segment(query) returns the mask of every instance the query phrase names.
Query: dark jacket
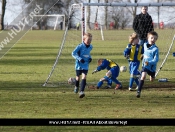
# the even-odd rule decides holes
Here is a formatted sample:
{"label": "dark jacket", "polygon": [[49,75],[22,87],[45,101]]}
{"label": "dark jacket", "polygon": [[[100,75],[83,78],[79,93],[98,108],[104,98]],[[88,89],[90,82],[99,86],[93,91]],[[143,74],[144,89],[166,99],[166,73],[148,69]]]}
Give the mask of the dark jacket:
{"label": "dark jacket", "polygon": [[138,34],[140,40],[141,39],[146,39],[147,37],[147,33],[151,31],[154,31],[153,23],[152,18],[148,13],[146,14],[141,13],[137,15],[136,16],[134,19],[133,23],[133,27],[134,31]]}

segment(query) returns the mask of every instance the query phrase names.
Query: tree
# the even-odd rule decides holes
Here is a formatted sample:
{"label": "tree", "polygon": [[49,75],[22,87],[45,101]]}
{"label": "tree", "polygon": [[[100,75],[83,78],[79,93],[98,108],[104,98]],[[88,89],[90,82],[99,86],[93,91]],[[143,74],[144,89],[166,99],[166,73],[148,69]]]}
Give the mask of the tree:
{"label": "tree", "polygon": [[6,6],[7,1],[6,0],[2,0],[2,5],[1,10],[2,8],[2,14],[0,19],[1,23],[1,29],[0,30],[4,30],[4,19]]}
{"label": "tree", "polygon": [[[98,9],[97,7],[95,15],[96,13],[95,18],[94,24],[97,20],[98,14]],[[98,0],[98,3],[100,3],[100,0]]]}
{"label": "tree", "polygon": [[122,8],[120,12],[121,12],[120,17],[120,25],[121,29],[125,29],[128,24],[130,20],[130,16],[126,13],[126,8]]}
{"label": "tree", "polygon": [[[174,7],[172,6],[168,7],[164,7],[160,6],[161,7],[156,7],[152,9],[153,10],[149,12],[155,12],[153,13],[156,17],[157,15],[157,20],[155,20],[156,22],[155,21],[155,26],[159,29],[160,29],[160,25],[159,25],[162,20],[163,22],[163,20],[167,22],[165,23],[173,23],[171,22],[175,23],[174,22],[170,20],[172,20],[172,15],[170,14],[174,14]],[[174,2],[170,0],[154,0],[154,2],[158,3],[169,2]]]}
{"label": "tree", "polygon": [[113,19],[115,23],[114,28],[117,29],[122,28],[120,29],[125,29],[128,24],[130,20],[130,15],[126,13],[127,11],[127,9],[122,7],[114,8],[116,7],[114,7],[111,12],[112,12],[112,19]]}
{"label": "tree", "polygon": [[[133,19],[135,18],[137,11],[137,7],[126,7],[127,11],[132,15]],[[132,3],[132,0],[127,0],[127,3]],[[138,1],[139,0],[134,0],[134,3],[137,3]]]}
{"label": "tree", "polygon": [[[104,13],[105,19],[104,17],[105,21],[105,25],[104,23],[105,27],[106,30],[108,25],[107,20],[108,10],[108,6],[105,6],[104,9],[105,9]],[[105,0],[105,3],[108,3],[108,0]]]}
{"label": "tree", "polygon": [[[29,11],[27,12],[31,12],[34,8],[36,5],[36,4],[40,5],[40,8],[41,6],[43,10],[38,15],[49,14],[56,14],[65,15],[65,21],[67,25],[67,23],[69,18],[69,27],[72,27],[73,23],[72,25],[72,16],[73,18],[75,11],[76,13],[75,9],[70,15],[69,17],[68,14],[69,16],[70,6],[75,3],[79,3],[82,1],[80,0],[63,0],[65,1],[61,0],[34,0],[36,1],[32,1],[33,6],[32,4],[30,9],[29,7]],[[25,3],[29,3],[31,1],[29,0],[24,0]],[[47,21],[44,22],[47,23]]]}
{"label": "tree", "polygon": [[[85,7],[87,8],[87,14],[88,12],[87,16],[86,20],[88,20],[86,22],[88,23],[86,23],[88,31],[90,28],[91,30],[90,23],[90,17],[91,15],[90,6]],[[91,0],[88,0],[88,3],[91,3]]]}

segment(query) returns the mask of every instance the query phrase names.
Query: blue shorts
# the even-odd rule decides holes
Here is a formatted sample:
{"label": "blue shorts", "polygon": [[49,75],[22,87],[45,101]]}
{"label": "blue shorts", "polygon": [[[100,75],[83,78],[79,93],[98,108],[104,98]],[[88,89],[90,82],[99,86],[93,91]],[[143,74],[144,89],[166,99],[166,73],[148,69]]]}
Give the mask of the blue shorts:
{"label": "blue shorts", "polygon": [[116,67],[112,67],[110,70],[112,74],[112,77],[110,78],[117,78],[119,74],[119,66],[114,66]]}
{"label": "blue shorts", "polygon": [[130,61],[129,64],[129,70],[130,74],[135,75],[139,74],[138,73],[138,70],[140,63],[139,61],[135,62]]}

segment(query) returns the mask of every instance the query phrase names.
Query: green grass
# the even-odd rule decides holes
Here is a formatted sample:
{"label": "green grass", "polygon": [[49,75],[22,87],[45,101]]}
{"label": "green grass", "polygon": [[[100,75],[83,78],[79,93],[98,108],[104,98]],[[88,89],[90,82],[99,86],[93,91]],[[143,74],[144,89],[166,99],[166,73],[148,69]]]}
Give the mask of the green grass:
{"label": "green grass", "polygon": [[[125,81],[123,90],[116,91],[114,95],[114,89],[109,89],[91,90],[86,87],[86,97],[82,99],[79,99],[78,95],[73,93],[73,86],[66,87],[62,86],[56,87],[43,87],[42,85],[45,81],[55,61],[63,32],[59,31],[31,31],[26,34],[0,61],[1,72],[0,83],[0,117],[3,118],[175,118],[174,108],[175,110],[174,102],[175,98],[174,77],[171,77],[174,72],[174,65],[167,71],[163,70],[168,76],[172,78],[171,83],[174,84],[169,87],[162,87],[167,84],[155,82],[159,88],[155,87],[150,87],[150,82],[146,82],[140,99],[135,97],[136,91],[131,92],[127,90],[129,74],[127,73],[122,73],[119,78],[120,80]],[[62,131],[75,132],[95,132],[99,131],[104,132],[112,131],[119,132],[123,131],[126,132],[143,132],[147,131],[152,132],[173,132],[175,127],[161,126],[152,126],[148,127],[144,126],[85,126],[75,126],[77,127],[69,126],[48,126],[50,127],[42,126],[0,126],[0,132],[11,132],[9,131],[17,132],[21,131],[24,132],[58,132]],[[90,68],[90,73],[96,66],[96,60],[100,57],[106,56],[119,61],[120,65],[127,64],[126,60],[123,57],[122,52],[126,45],[128,36],[132,31],[130,30],[123,30],[125,31],[115,32],[116,37],[112,36],[105,41],[97,41],[99,34],[94,32],[93,42],[94,48],[93,53],[92,51],[93,59]],[[64,49],[62,57],[65,58],[60,62],[61,67],[66,67],[66,61],[71,61],[74,68],[74,61],[71,56],[71,51],[79,40],[76,40],[73,46],[68,46]],[[96,74],[97,80],[104,76],[105,72],[106,71]],[[91,83],[95,77],[94,77],[89,73],[88,78]],[[64,75],[67,77],[75,74],[73,69],[69,69],[71,73],[68,75]],[[105,49],[111,49],[110,53]],[[111,31],[106,32],[111,34]]]}

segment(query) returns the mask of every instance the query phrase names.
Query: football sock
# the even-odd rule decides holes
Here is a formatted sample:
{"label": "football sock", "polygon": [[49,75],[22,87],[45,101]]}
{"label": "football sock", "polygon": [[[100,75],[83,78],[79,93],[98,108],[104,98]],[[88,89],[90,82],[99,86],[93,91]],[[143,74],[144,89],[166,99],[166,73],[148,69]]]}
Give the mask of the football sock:
{"label": "football sock", "polygon": [[129,87],[132,88],[133,82],[134,82],[134,78],[132,77],[130,77]]}
{"label": "football sock", "polygon": [[98,89],[99,88],[103,85],[103,81],[99,81],[97,85]]}
{"label": "football sock", "polygon": [[135,80],[137,87],[139,84],[138,78],[133,79]]}
{"label": "football sock", "polygon": [[107,83],[110,87],[112,85],[112,81],[113,80],[109,79],[108,78]]}
{"label": "football sock", "polygon": [[138,90],[138,92],[141,92],[142,86],[143,88],[144,80],[140,80]]}
{"label": "football sock", "polygon": [[115,78],[111,78],[111,80],[117,84],[121,85],[121,83]]}
{"label": "football sock", "polygon": [[81,86],[80,91],[84,91],[86,84],[86,79],[82,79],[81,84]]}
{"label": "football sock", "polygon": [[79,87],[79,81],[76,80],[75,86],[78,87]]}

